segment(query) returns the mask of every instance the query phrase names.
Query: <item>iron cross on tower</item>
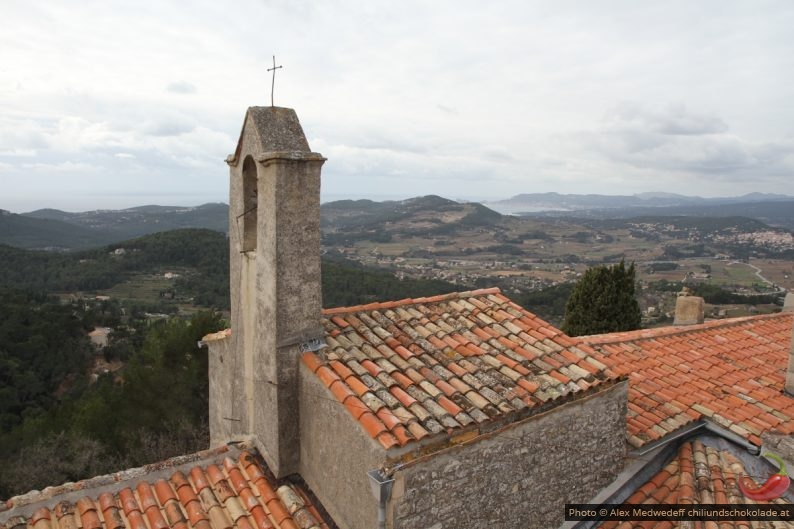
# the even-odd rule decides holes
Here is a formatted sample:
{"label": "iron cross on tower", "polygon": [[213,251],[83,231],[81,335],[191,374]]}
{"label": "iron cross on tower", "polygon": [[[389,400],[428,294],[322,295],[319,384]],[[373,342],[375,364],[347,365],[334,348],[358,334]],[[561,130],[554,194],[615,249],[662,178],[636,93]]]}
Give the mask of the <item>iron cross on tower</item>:
{"label": "iron cross on tower", "polygon": [[273,73],[272,77],[271,92],[271,107],[275,106],[274,105],[273,100],[274,102],[273,97],[275,78],[276,69],[279,69],[283,67],[281,65],[277,66],[276,65],[275,60],[275,56],[273,56],[273,67],[267,69],[268,72],[272,71]]}

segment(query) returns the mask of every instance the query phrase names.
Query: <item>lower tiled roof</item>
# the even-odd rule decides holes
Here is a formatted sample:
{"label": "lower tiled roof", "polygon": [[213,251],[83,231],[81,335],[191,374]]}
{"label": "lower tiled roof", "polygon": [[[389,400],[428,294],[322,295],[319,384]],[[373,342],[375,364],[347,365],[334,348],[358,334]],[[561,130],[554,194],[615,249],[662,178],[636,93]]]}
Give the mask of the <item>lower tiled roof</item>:
{"label": "lower tiled roof", "polygon": [[324,320],[327,348],[317,353],[305,353],[303,361],[368,433],[387,449],[438,435],[473,430],[496,419],[518,417],[552,406],[619,379],[604,363],[602,354],[573,339],[508,299],[496,288],[431,297],[324,310]]}
{"label": "lower tiled roof", "polygon": [[[683,443],[679,448],[676,456],[654,476],[636,490],[624,503],[633,505],[642,504],[692,504],[696,505],[719,504],[751,504],[764,503],[746,499],[742,494],[737,483],[739,475],[749,475],[740,459],[729,451],[706,446],[698,440]],[[629,522],[607,521],[598,526],[602,529],[621,529],[644,528],[670,529],[674,527],[682,527],[687,523],[686,527],[711,527],[703,522],[685,522],[661,521]],[[794,523],[781,521],[769,522],[758,521],[751,523],[753,528],[794,527]],[[746,522],[710,522],[714,528],[738,528],[749,529],[751,525]],[[785,504],[790,502],[780,497],[774,503]],[[764,480],[760,477],[755,482]]]}
{"label": "lower tiled roof", "polygon": [[794,399],[783,392],[792,333],[792,313],[775,314],[715,321],[684,327],[668,327],[581,337],[581,343],[591,346],[602,354],[602,361],[618,374],[628,376],[630,381],[627,425],[629,444],[638,447],[659,439],[689,423],[705,418],[760,446],[762,433],[774,431],[786,434],[794,434]]}
{"label": "lower tiled roof", "polygon": [[0,512],[0,529],[232,529],[328,529],[328,525],[303,488],[288,482],[276,482],[255,453],[248,450],[238,451],[224,447],[199,454],[194,463],[184,464],[192,456],[185,456],[142,468],[48,489],[13,498],[7,502],[5,512]]}

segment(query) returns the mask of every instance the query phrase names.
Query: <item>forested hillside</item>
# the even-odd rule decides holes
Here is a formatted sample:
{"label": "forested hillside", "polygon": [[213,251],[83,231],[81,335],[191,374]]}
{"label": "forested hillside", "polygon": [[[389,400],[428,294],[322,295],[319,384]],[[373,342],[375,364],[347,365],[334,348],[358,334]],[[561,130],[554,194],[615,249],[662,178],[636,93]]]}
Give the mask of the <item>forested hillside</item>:
{"label": "forested hillside", "polygon": [[[93,295],[126,282],[129,277],[177,266],[186,271],[175,283],[175,288],[201,307],[217,310],[229,308],[228,241],[223,234],[209,230],[178,230],[154,234],[97,249],[68,254],[36,251],[0,246],[0,499],[36,488],[118,470],[205,448],[208,442],[207,419],[207,351],[196,346],[201,337],[229,325],[214,310],[156,320],[151,319],[139,306],[122,299],[95,299]],[[322,284],[325,306],[355,305],[380,300],[433,295],[460,289],[450,283],[434,280],[399,280],[390,271],[368,269],[332,256],[323,259]],[[86,334],[98,325],[113,327],[109,345],[100,353],[90,344]],[[89,373],[98,360],[124,366],[96,377]]]}
{"label": "forested hillside", "polygon": [[0,286],[52,292],[84,291],[108,288],[124,280],[125,274],[147,272],[159,266],[188,266],[196,268],[202,274],[221,277],[228,274],[228,249],[225,236],[218,232],[200,229],[186,229],[158,233],[96,249],[72,253],[58,253],[28,250],[0,245]]}
{"label": "forested hillside", "polygon": [[[27,250],[0,245],[0,287],[20,289],[39,292],[101,291],[123,282],[128,275],[151,272],[166,266],[190,267],[194,272],[176,280],[176,288],[193,299],[196,305],[219,310],[229,310],[228,239],[222,234],[212,230],[188,229],[158,233],[96,249],[74,253],[57,253]],[[387,271],[368,268],[338,258],[323,258],[322,278],[324,306],[329,307],[360,304],[374,301],[431,295],[459,290],[459,286],[439,280],[399,279]]]}
{"label": "forested hillside", "polygon": [[23,416],[49,409],[55,404],[57,391],[67,378],[85,372],[94,353],[86,334],[88,329],[73,306],[61,304],[56,298],[19,290],[0,289],[0,433],[7,432],[21,423]]}
{"label": "forested hillside", "polygon": [[[105,373],[92,383],[77,363],[86,361],[85,341],[69,354],[70,362],[50,373],[47,367],[22,371],[13,363],[17,356],[5,355],[15,372],[0,367],[0,381],[9,376],[18,382],[0,395],[0,410],[5,410],[3,427],[0,431],[0,497],[7,497],[32,489],[93,476],[156,461],[178,454],[206,448],[208,442],[207,421],[207,354],[195,344],[201,337],[226,325],[216,313],[197,313],[189,320],[174,318],[153,323],[131,322],[118,337],[118,341],[128,341],[133,351],[122,371]],[[46,341],[41,347],[20,350],[26,365],[38,366],[42,363],[58,361],[67,354],[59,345],[50,343],[64,333],[62,327],[73,329],[74,323],[53,320],[48,323],[41,322],[31,337],[33,341]],[[52,386],[68,371],[70,390],[62,394],[52,392]],[[29,395],[27,382],[39,389],[36,400],[24,402]],[[1,337],[0,351],[18,339],[6,334]],[[80,342],[79,336],[68,335],[69,339]]]}

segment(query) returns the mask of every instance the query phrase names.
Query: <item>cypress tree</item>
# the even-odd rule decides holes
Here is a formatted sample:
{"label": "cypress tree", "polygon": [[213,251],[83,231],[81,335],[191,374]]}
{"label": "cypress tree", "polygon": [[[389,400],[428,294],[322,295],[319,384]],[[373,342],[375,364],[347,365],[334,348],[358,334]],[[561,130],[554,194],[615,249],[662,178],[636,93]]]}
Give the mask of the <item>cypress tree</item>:
{"label": "cypress tree", "polygon": [[562,330],[570,336],[575,336],[634,330],[640,328],[641,314],[635,295],[635,266],[633,262],[628,267],[627,268],[623,260],[618,264],[609,266],[602,265],[588,269],[575,286],[568,300]]}

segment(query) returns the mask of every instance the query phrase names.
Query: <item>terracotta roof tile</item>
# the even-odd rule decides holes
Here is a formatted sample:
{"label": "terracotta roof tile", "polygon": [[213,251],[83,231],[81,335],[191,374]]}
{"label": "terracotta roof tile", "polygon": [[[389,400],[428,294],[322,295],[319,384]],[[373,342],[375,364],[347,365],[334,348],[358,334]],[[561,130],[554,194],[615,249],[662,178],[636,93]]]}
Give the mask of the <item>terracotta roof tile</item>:
{"label": "terracotta roof tile", "polygon": [[[404,445],[428,435],[449,432],[471,423],[481,423],[600,385],[626,376],[630,379],[627,439],[635,447],[643,446],[703,417],[759,445],[761,433],[771,430],[794,434],[794,399],[781,394],[792,326],[790,313],[717,321],[693,326],[652,329],[574,338],[569,337],[507,299],[497,288],[476,291],[326,310],[323,323],[329,348],[320,353],[306,353],[302,359],[373,438],[385,446]],[[389,427],[374,415],[385,407],[399,423],[389,419]]]}
{"label": "terracotta roof tile", "polygon": [[[599,360],[601,355],[575,341],[512,302],[496,288],[476,291],[326,310],[323,323],[329,348],[317,353],[305,353],[303,361],[345,406],[372,438],[387,446],[392,441],[400,447],[431,434],[450,433],[467,425],[483,423],[550,400],[584,392],[604,381],[615,381],[620,378]],[[359,413],[348,403],[352,394],[360,397],[372,412]],[[382,397],[379,402],[368,398],[363,386]],[[389,433],[389,443],[383,440],[384,433]]]}
{"label": "terracotta roof tile", "polygon": [[[277,483],[252,451],[223,448],[176,458],[149,466],[29,493],[9,500],[10,510],[0,514],[0,529],[10,529],[6,521],[19,518],[32,529],[51,529],[50,520],[57,520],[58,529],[232,529],[328,529],[328,525],[306,492],[293,483]],[[159,477],[168,467],[174,470],[169,480]],[[65,496],[74,497],[74,493],[85,493],[72,504]]]}
{"label": "terracotta roof tile", "polygon": [[[656,474],[634,491],[624,503],[629,504],[709,504],[720,503],[725,504],[764,503],[745,499],[738,488],[737,479],[740,474],[747,475],[745,467],[741,460],[729,450],[711,447],[696,439],[682,443],[674,457]],[[772,524],[765,522],[759,522],[752,527],[783,527],[794,528],[794,521],[777,521]],[[664,527],[701,527],[690,522],[665,522]],[[598,528],[620,527],[619,522],[604,522]],[[740,522],[730,522],[726,527],[750,527]],[[775,503],[789,503],[785,498],[775,500]],[[662,527],[661,522],[652,522],[651,527]],[[627,527],[642,527],[630,522]],[[714,527],[724,527],[712,521]]]}
{"label": "terracotta roof tile", "polygon": [[[602,362],[618,375],[628,376],[630,381],[629,400],[632,405],[652,413],[661,420],[652,420],[648,414],[637,414],[628,424],[628,442],[637,447],[674,431],[689,422],[705,418],[760,446],[760,434],[773,430],[786,434],[794,434],[794,399],[782,393],[792,332],[792,315],[788,313],[713,321],[694,326],[660,328],[582,337],[576,339],[580,348],[591,347],[602,354]],[[589,371],[598,366],[590,358],[577,363],[578,367]]]}

